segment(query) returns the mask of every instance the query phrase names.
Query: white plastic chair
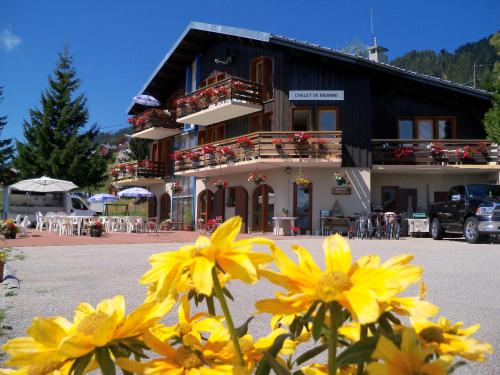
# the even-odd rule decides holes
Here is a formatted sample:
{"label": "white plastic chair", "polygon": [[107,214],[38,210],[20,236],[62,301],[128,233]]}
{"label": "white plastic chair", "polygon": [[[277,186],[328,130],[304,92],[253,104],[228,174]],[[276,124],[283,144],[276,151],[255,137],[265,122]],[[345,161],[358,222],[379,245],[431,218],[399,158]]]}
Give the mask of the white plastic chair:
{"label": "white plastic chair", "polygon": [[18,226],[21,228],[21,236],[24,237],[28,237],[28,228],[30,224],[30,222],[28,216],[24,216],[22,223]]}
{"label": "white plastic chair", "polygon": [[21,216],[19,213],[17,216],[16,214],[15,223],[18,225],[22,224],[21,223]]}
{"label": "white plastic chair", "polygon": [[59,226],[58,224],[59,230],[59,235],[70,235],[72,232],[72,226],[71,219],[68,217],[61,217],[63,218],[59,219]]}

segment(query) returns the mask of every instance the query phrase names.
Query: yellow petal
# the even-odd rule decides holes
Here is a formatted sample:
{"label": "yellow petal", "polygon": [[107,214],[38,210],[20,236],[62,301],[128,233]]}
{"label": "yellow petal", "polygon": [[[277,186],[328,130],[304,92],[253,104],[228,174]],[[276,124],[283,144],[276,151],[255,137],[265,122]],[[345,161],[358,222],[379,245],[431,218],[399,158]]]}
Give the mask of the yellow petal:
{"label": "yellow petal", "polygon": [[217,244],[221,242],[233,242],[236,238],[240,231],[242,223],[242,220],[240,216],[234,216],[223,223],[215,230],[210,239],[213,244]]}
{"label": "yellow petal", "polygon": [[188,323],[190,320],[190,307],[189,300],[187,295],[183,295],[181,298],[180,304],[178,310],[178,319],[179,323]]}
{"label": "yellow petal", "polygon": [[191,266],[191,276],[195,287],[198,292],[204,294],[208,296],[212,296],[213,287],[212,270],[215,265],[212,261],[202,256],[197,257]]}
{"label": "yellow petal", "polygon": [[91,342],[97,347],[101,347],[105,345],[114,339],[116,329],[119,323],[115,315],[111,315],[100,323],[98,327],[91,338]]}
{"label": "yellow petal", "polygon": [[381,336],[378,342],[375,350],[372,355],[372,358],[384,360],[384,361],[389,363],[393,361],[393,359],[399,355],[399,350],[392,341],[383,336]]}
{"label": "yellow petal", "polygon": [[75,308],[73,321],[75,325],[77,325],[86,317],[93,314],[95,310],[90,304],[86,303],[81,303]]}
{"label": "yellow petal", "polygon": [[11,356],[6,364],[10,366],[25,366],[37,361],[41,361],[54,359],[56,353],[53,348],[48,348],[38,343],[31,337],[22,337],[18,338],[12,339],[3,345],[2,349]]}
{"label": "yellow petal", "polygon": [[48,347],[56,348],[64,337],[71,333],[72,329],[72,324],[64,318],[60,317],[56,317],[52,318],[37,318],[33,319],[32,324],[27,330],[28,335],[34,338],[38,342]]}
{"label": "yellow petal", "polygon": [[117,358],[116,357],[115,362],[121,369],[131,372],[135,374],[143,374],[147,366],[147,363],[143,363],[134,361],[127,358]]}
{"label": "yellow petal", "polygon": [[339,302],[349,309],[356,321],[362,324],[374,323],[380,316],[380,309],[376,297],[376,295],[371,289],[354,287],[349,290],[343,292]]}
{"label": "yellow petal", "polygon": [[299,265],[307,270],[312,273],[319,273],[323,272],[321,270],[316,263],[310,253],[305,247],[297,245],[292,245],[292,250],[297,254],[299,262]]}
{"label": "yellow petal", "polygon": [[259,311],[274,314],[294,314],[302,311],[306,309],[307,305],[299,303],[295,301],[287,302],[283,302],[276,299],[265,299],[258,301],[254,304]]}
{"label": "yellow petal", "polygon": [[83,356],[93,350],[95,346],[84,336],[80,334],[77,334],[66,337],[60,344],[58,349],[58,353],[63,356],[71,358],[75,358]]}
{"label": "yellow petal", "polygon": [[247,283],[252,283],[258,281],[257,270],[253,264],[246,255],[242,254],[237,254],[233,255],[227,255],[223,257],[217,259],[219,265],[225,272],[230,274],[233,278],[241,280]]}
{"label": "yellow petal", "polygon": [[341,235],[336,234],[325,239],[323,243],[323,249],[325,257],[326,268],[327,272],[341,272],[348,273],[352,263],[352,258],[349,245],[345,239]]}

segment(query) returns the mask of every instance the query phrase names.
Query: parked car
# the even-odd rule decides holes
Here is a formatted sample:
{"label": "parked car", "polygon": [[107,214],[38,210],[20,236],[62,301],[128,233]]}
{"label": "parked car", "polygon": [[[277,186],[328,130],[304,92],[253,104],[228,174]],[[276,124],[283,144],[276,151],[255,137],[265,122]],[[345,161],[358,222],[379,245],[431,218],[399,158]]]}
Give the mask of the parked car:
{"label": "parked car", "polygon": [[430,205],[428,211],[428,216],[431,222],[430,228],[430,232],[433,239],[438,240],[442,239],[446,233],[463,233],[463,234],[468,243],[478,243],[483,242],[491,235],[500,235],[500,185],[486,184],[467,184],[452,187],[449,192],[447,201]]}
{"label": "parked car", "polygon": [[36,213],[40,212],[44,215],[49,212],[63,212],[69,215],[86,215],[91,216],[95,214],[80,197],[67,192],[53,192],[45,193],[20,191],[8,187],[4,189],[3,204],[3,210],[2,217],[14,219],[18,215],[24,216],[28,215],[29,219],[32,223],[36,222]]}

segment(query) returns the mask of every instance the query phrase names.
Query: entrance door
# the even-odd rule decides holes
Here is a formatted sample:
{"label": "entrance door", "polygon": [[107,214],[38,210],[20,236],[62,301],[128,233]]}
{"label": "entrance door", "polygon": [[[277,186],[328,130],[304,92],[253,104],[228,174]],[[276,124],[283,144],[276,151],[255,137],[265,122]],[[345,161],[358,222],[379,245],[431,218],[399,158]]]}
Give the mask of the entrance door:
{"label": "entrance door", "polygon": [[223,222],[224,219],[225,221],[225,189],[217,189],[217,190],[214,195],[214,207],[213,209],[215,218],[221,218]]}
{"label": "entrance door", "polygon": [[401,213],[407,212],[410,216],[412,214],[416,211],[417,207],[417,189],[405,189],[401,188],[400,190],[399,188],[399,195],[400,209]]}
{"label": "entrance door", "polygon": [[243,224],[241,228],[241,233],[248,233],[248,194],[245,188],[241,187],[242,186],[233,187],[234,192],[235,215],[241,217],[243,221]]}
{"label": "entrance door", "polygon": [[274,215],[274,190],[270,186],[266,185],[260,185],[253,191],[253,207],[252,230],[255,231],[268,232],[272,231],[272,218]]}
{"label": "entrance door", "polygon": [[306,234],[306,232],[312,233],[312,183],[310,183],[306,186],[300,186],[294,183],[293,217],[297,217],[295,225],[300,228],[302,234]]}
{"label": "entrance door", "polygon": [[206,222],[214,217],[213,207],[214,199],[214,195],[212,191],[205,189],[198,194],[197,209],[197,220],[202,219]]}
{"label": "entrance door", "polygon": [[157,214],[156,207],[156,196],[151,197],[147,198],[148,202],[148,218],[156,218]]}
{"label": "entrance door", "polygon": [[384,186],[381,188],[382,196],[381,203],[385,212],[391,211],[389,212],[394,212],[399,211],[399,188],[396,186]]}
{"label": "entrance door", "polygon": [[169,194],[167,193],[163,193],[161,197],[160,206],[160,220],[162,221],[167,219],[170,218],[171,208],[171,198]]}

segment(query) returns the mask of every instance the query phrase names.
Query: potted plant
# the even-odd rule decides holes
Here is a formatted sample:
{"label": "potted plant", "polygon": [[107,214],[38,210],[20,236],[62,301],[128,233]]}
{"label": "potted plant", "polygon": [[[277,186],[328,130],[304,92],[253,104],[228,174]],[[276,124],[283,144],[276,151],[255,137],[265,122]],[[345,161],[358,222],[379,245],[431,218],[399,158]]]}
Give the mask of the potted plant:
{"label": "potted plant", "polygon": [[347,182],[343,174],[339,173],[335,173],[334,176],[334,178],[337,184],[337,186],[344,186]]}
{"label": "potted plant", "polygon": [[240,148],[247,150],[249,149],[253,149],[254,145],[254,142],[248,137],[239,137],[236,142]]}
{"label": "potted plant", "polygon": [[219,190],[223,190],[223,189],[228,187],[228,183],[227,181],[222,179],[219,179],[214,182],[214,186]]}
{"label": "potted plant", "polygon": [[0,232],[4,237],[6,239],[15,239],[17,235],[21,231],[19,227],[17,227],[15,222],[11,219],[6,219],[1,222],[0,228]]}
{"label": "potted plant", "polygon": [[191,208],[185,207],[183,213],[183,230],[186,231],[192,231],[192,223],[193,217],[190,209]]}
{"label": "potted plant", "polygon": [[278,150],[282,150],[283,148],[283,140],[281,139],[273,139],[272,142],[272,144],[274,144],[276,149]]}
{"label": "potted plant", "polygon": [[310,135],[304,132],[295,132],[295,133],[289,136],[289,142],[294,144],[297,145],[309,145],[309,141],[311,137]]}
{"label": "potted plant", "polygon": [[249,174],[248,181],[254,182],[257,186],[258,185],[266,181],[267,179],[267,177],[266,176],[261,174],[258,172],[253,172]]}
{"label": "potted plant", "polygon": [[234,151],[231,146],[223,146],[218,149],[217,148],[217,153],[218,153],[227,159],[227,160],[231,160],[235,159],[236,156]]}
{"label": "potted plant", "polygon": [[286,208],[282,208],[282,212],[284,216],[284,217],[288,217],[289,213],[289,210]]}
{"label": "potted plant", "polygon": [[0,284],[3,280],[4,274],[4,267],[7,261],[7,253],[4,251],[0,251]]}

